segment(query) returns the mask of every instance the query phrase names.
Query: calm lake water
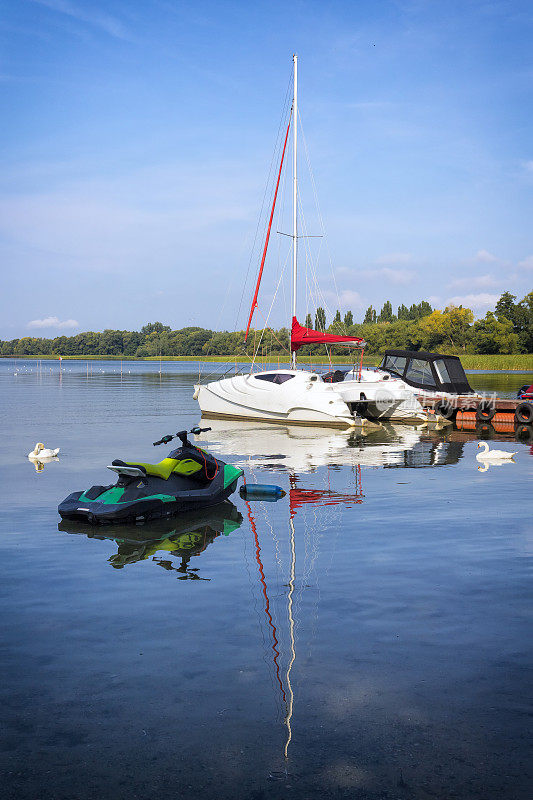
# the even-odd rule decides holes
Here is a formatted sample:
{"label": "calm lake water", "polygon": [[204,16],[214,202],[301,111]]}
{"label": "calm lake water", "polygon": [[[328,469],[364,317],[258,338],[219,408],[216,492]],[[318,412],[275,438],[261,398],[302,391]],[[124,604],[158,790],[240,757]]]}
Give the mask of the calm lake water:
{"label": "calm lake water", "polygon": [[[226,460],[244,466],[248,482],[278,483],[288,494],[277,503],[246,503],[235,493],[232,504],[200,515],[139,527],[95,528],[60,522],[56,504],[72,491],[111,481],[105,467],[113,459],[161,460],[168,452],[150,442],[200,421],[191,388],[198,375],[198,364],[142,362],[100,363],[70,362],[59,365],[1,359],[0,398],[2,512],[0,522],[2,621],[2,797],[35,800],[191,798],[273,798],[447,798],[530,798],[531,581],[533,445],[497,437],[496,447],[517,452],[514,462],[478,471],[476,433],[390,426],[363,437],[332,431],[216,422],[200,440]],[[510,396],[533,375],[470,373],[472,386]],[[61,449],[60,459],[37,472],[26,456],[38,440]]]}

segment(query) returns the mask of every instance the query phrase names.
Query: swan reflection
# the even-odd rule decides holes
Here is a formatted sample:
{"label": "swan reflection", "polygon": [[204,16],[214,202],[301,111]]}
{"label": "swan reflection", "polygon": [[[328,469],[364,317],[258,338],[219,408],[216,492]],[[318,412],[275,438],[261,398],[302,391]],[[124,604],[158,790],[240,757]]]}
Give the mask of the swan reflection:
{"label": "swan reflection", "polygon": [[59,462],[60,460],[56,455],[51,457],[33,458],[29,459],[29,462],[33,464],[36,472],[41,473],[44,471],[46,465],[50,464],[52,462]]}

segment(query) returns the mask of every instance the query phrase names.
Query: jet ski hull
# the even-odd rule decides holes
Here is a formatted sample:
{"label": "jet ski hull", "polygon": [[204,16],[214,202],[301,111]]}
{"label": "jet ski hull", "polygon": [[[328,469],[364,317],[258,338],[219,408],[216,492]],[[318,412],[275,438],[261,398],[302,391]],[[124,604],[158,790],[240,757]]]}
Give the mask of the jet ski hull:
{"label": "jet ski hull", "polygon": [[194,481],[172,476],[167,480],[151,476],[138,482],[130,480],[123,486],[120,480],[115,486],[94,486],[87,490],[74,492],[59,504],[58,511],[62,518],[86,521],[92,524],[121,523],[132,521],[138,522],[164,518],[183,513],[197,511],[218,504],[229,498],[236,489],[242,470],[218,461],[219,469],[216,476],[201,487]]}

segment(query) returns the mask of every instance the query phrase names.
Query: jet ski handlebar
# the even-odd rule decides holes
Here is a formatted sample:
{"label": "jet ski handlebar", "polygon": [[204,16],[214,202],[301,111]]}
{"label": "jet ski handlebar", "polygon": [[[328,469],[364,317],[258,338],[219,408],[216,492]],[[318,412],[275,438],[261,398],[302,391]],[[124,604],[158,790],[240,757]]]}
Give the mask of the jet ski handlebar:
{"label": "jet ski handlebar", "polygon": [[197,435],[200,433],[210,431],[211,429],[210,427],[204,428],[200,428],[199,426],[195,426],[189,430],[191,431],[184,430],[180,431],[173,435],[165,435],[159,440],[153,443],[153,446],[157,446],[163,444],[167,444],[175,438],[179,438],[184,445],[187,440],[187,434],[190,433]]}

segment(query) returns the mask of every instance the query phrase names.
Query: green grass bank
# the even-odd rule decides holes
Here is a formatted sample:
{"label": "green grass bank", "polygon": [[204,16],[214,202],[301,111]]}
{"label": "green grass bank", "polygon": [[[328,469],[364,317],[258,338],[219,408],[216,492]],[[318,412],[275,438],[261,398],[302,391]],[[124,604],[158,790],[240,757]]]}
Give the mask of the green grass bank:
{"label": "green grass bank", "polygon": [[[502,355],[498,354],[483,355],[473,354],[462,354],[460,358],[464,368],[469,369],[518,371],[533,370],[533,354]],[[149,361],[158,362],[160,357],[149,357],[139,358],[116,355],[92,355],[78,356],[63,356],[62,361]],[[222,363],[245,362],[241,355],[235,356],[210,356],[206,357],[192,356],[163,356],[161,360],[166,362],[171,361],[184,362],[195,361]],[[301,356],[298,363],[303,366],[318,366],[327,367],[329,363],[328,359],[306,356]],[[27,356],[0,356],[2,358],[10,358],[18,361],[29,360],[57,361],[59,357],[48,355],[29,355]],[[363,362],[365,366],[377,366],[381,360],[381,355],[364,357]],[[353,363],[341,356],[332,356],[332,364],[339,364]],[[265,361],[265,364],[278,364],[277,358],[269,362]],[[280,365],[288,366],[286,361],[280,360]],[[259,366],[263,363],[260,358],[255,362]]]}

